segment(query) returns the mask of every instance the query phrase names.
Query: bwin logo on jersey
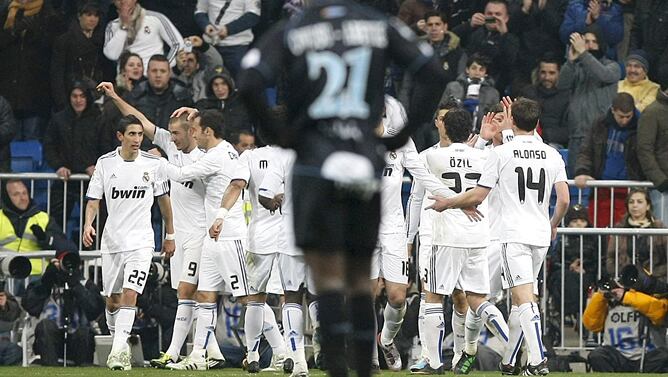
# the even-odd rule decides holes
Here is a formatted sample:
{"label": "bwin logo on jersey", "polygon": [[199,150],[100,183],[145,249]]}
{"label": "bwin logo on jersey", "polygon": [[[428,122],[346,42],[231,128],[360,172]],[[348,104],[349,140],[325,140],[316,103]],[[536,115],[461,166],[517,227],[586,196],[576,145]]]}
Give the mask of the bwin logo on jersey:
{"label": "bwin logo on jersey", "polygon": [[146,193],[146,189],[135,186],[134,188],[129,190],[117,189],[116,187],[112,187],[112,192],[111,199],[117,199],[119,198],[124,199],[143,199]]}

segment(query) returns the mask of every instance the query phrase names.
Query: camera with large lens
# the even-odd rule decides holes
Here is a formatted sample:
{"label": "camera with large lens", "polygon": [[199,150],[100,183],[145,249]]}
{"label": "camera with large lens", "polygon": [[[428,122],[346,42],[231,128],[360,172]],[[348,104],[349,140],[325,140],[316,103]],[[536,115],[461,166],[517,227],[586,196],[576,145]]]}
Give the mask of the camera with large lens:
{"label": "camera with large lens", "polygon": [[668,295],[668,284],[660,279],[647,272],[641,265],[631,265],[624,266],[620,274],[620,282],[626,289],[632,289],[651,295]]}
{"label": "camera with large lens", "polygon": [[78,271],[79,267],[80,267],[81,261],[79,254],[74,252],[65,251],[63,252],[57,253],[56,257],[60,262],[60,267],[63,272],[67,275],[71,277],[74,273]]}
{"label": "camera with large lens", "polygon": [[168,276],[167,271],[165,267],[161,261],[153,261],[150,266],[148,280],[148,282],[152,283],[156,283],[159,285],[166,283]]}
{"label": "camera with large lens", "polygon": [[0,279],[9,278],[23,279],[29,276],[32,269],[31,261],[27,257],[18,255],[15,253],[0,253]]}

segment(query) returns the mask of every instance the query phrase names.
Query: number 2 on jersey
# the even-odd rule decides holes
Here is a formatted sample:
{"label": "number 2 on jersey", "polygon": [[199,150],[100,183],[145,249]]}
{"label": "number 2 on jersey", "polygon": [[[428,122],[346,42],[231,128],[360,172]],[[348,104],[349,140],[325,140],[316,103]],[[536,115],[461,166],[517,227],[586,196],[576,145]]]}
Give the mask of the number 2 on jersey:
{"label": "number 2 on jersey", "polygon": [[346,119],[351,117],[364,118],[369,115],[369,106],[365,101],[366,88],[372,53],[371,49],[367,47],[359,47],[345,52],[340,56],[330,51],[309,52],[306,57],[309,79],[316,80],[321,77],[321,70],[325,70],[326,81],[322,91],[313,103],[308,107],[308,114],[313,119],[337,118]]}
{"label": "number 2 on jersey", "polygon": [[[462,179],[460,173],[456,172],[447,172],[442,174],[442,178],[448,180],[452,180],[454,183],[454,185],[449,187],[453,192],[458,193],[462,193]],[[476,173],[464,173],[464,179],[476,181],[477,182],[480,178],[482,174]],[[473,189],[473,186],[470,187],[466,188],[465,192],[466,191]]]}
{"label": "number 2 on jersey", "polygon": [[526,189],[537,190],[538,192],[538,204],[543,204],[545,196],[546,174],[544,167],[540,169],[537,183],[533,181],[533,171],[531,167],[528,167],[525,174],[524,168],[520,167],[516,167],[515,170],[518,176],[518,193],[520,202],[524,204],[526,197]]}

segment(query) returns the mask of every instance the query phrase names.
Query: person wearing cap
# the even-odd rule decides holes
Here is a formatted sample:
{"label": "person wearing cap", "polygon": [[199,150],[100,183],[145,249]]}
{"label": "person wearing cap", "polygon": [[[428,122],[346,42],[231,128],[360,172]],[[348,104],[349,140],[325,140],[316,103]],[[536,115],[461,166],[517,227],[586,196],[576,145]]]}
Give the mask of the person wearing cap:
{"label": "person wearing cap", "polygon": [[[69,181],[71,174],[83,174],[92,175],[97,158],[104,152],[100,149],[98,136],[100,132],[100,112],[93,102],[92,89],[82,82],[78,81],[70,84],[67,107],[53,116],[46,131],[44,139],[44,154],[46,162],[62,180],[52,184],[50,212],[54,219],[61,227],[65,227],[67,219],[63,220],[63,210],[68,218],[75,204],[79,202],[88,185],[85,181],[81,192],[79,181]],[[64,189],[67,184],[67,196]]]}
{"label": "person wearing cap", "polygon": [[626,75],[625,79],[620,81],[618,85],[618,92],[625,92],[630,94],[634,99],[636,108],[641,112],[649,105],[655,101],[660,85],[648,79],[649,63],[646,53],[642,50],[635,50],[630,52],[625,61],[625,65]]}
{"label": "person wearing cap", "polygon": [[76,80],[96,83],[104,79],[110,79],[114,73],[114,67],[103,55],[102,50],[104,43],[104,27],[100,24],[101,11],[97,3],[86,3],[78,10],[78,20],[70,25],[69,30],[55,40],[52,52],[50,75],[52,97],[57,111],[67,108],[69,103],[69,95],[68,91],[71,87],[71,83]]}

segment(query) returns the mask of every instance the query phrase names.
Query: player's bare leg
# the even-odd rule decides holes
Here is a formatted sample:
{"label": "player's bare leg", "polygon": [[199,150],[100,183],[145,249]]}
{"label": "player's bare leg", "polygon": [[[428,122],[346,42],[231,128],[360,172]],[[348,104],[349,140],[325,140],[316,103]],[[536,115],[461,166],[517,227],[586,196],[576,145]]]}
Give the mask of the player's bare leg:
{"label": "player's bare leg", "polygon": [[384,278],[384,284],[388,302],[384,310],[384,324],[378,339],[378,343],[380,346],[389,369],[394,371],[398,371],[402,369],[402,364],[400,355],[394,342],[394,338],[401,328],[406,310],[406,294],[407,284],[392,282]]}

